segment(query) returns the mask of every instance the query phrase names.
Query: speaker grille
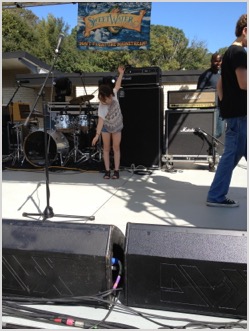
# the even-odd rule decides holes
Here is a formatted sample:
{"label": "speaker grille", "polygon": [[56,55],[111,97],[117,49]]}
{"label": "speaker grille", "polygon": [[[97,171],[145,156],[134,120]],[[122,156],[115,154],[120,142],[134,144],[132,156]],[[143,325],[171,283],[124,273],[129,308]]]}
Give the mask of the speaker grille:
{"label": "speaker grille", "polygon": [[131,306],[174,311],[240,318],[245,318],[247,310],[246,299],[247,287],[246,283],[247,243],[246,233],[241,231],[216,230],[208,229],[142,224],[136,224],[128,223],[126,233],[125,256],[125,292],[126,304]]}
{"label": "speaker grille", "polygon": [[165,112],[166,132],[166,154],[170,155],[193,156],[200,156],[209,155],[208,153],[209,145],[207,141],[200,136],[195,134],[195,129],[199,128],[208,133],[205,136],[212,145],[213,143],[213,138],[212,138],[214,131],[214,109],[209,110],[187,110],[167,111]]}
{"label": "speaker grille", "polygon": [[123,116],[124,124],[124,128],[122,132],[121,149],[121,166],[129,167],[133,164],[137,166],[141,165],[147,168],[159,168],[161,165],[161,159],[163,135],[163,91],[161,87],[127,87],[120,90],[119,96],[119,100]]}
{"label": "speaker grille", "polygon": [[2,286],[3,295],[20,295],[32,297],[54,298],[93,295],[111,289],[115,278],[111,269],[111,258],[114,257],[123,262],[123,255],[124,237],[121,231],[114,226],[108,225],[99,225],[79,224],[73,223],[6,220],[3,220],[3,248],[2,252],[3,260],[2,264],[3,270],[2,275],[3,279]]}

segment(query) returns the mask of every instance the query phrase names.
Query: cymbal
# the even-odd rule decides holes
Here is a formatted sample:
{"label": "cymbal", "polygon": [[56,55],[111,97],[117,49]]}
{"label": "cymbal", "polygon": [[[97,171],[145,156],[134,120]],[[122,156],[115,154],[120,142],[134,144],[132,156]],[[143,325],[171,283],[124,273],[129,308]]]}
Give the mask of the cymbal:
{"label": "cymbal", "polygon": [[[31,117],[42,118],[44,117],[43,113],[37,112],[33,112],[31,116]],[[49,117],[51,115],[45,115],[45,117]]]}
{"label": "cymbal", "polygon": [[70,104],[75,104],[75,105],[84,103],[84,102],[92,100],[95,97],[92,95],[84,95],[82,96],[76,97],[69,101]]}

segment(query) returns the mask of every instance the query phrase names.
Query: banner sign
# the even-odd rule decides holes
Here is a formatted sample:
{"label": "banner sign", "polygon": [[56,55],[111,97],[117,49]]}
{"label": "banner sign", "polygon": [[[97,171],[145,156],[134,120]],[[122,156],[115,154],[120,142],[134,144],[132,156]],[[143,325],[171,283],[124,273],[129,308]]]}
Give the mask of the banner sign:
{"label": "banner sign", "polygon": [[77,41],[77,47],[81,50],[104,50],[108,51],[129,50],[145,50],[149,48],[150,38],[150,26],[151,6],[151,2],[88,2],[78,2],[78,18]]}

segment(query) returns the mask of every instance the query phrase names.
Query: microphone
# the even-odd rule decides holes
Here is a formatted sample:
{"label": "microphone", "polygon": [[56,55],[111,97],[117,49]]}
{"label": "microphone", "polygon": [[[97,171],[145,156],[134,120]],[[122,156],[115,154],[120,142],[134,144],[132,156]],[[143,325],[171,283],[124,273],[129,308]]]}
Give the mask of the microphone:
{"label": "microphone", "polygon": [[207,135],[204,131],[199,128],[195,128],[195,132],[197,133],[201,133],[202,134]]}
{"label": "microphone", "polygon": [[19,80],[18,79],[17,84],[26,84],[30,82],[29,80]]}
{"label": "microphone", "polygon": [[60,33],[57,45],[55,51],[56,54],[59,53],[59,49],[62,41],[64,37],[64,34],[62,33]]}

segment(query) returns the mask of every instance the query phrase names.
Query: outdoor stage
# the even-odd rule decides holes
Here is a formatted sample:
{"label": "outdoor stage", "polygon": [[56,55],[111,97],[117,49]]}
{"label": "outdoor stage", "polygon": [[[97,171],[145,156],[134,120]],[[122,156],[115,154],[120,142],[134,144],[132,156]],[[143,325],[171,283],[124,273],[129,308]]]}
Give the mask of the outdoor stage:
{"label": "outdoor stage", "polygon": [[[73,171],[61,169],[57,171],[50,171],[49,176],[50,186],[50,204],[56,214],[85,215],[95,215],[95,223],[116,225],[124,234],[127,222],[170,225],[171,226],[189,226],[219,229],[247,230],[247,164],[243,159],[234,171],[229,194],[232,199],[240,201],[240,206],[236,208],[210,208],[205,205],[206,198],[208,190],[214,176],[214,172],[209,172],[207,163],[200,164],[190,163],[186,164],[180,163],[174,163],[175,172],[167,172],[162,169],[153,171],[151,175],[138,175],[129,170],[120,171],[120,180],[105,180],[102,173],[94,170],[85,171],[81,169]],[[22,212],[33,213],[43,212],[46,206],[45,174],[43,170],[31,169],[25,170],[16,166],[16,170],[3,170],[2,175],[2,217],[12,219],[23,219]],[[58,220],[54,217],[53,221]]]}
{"label": "outdoor stage", "polygon": [[[230,199],[239,200],[240,204],[239,208],[219,208],[207,207],[205,203],[208,189],[214,176],[214,172],[209,172],[207,164],[193,163],[183,163],[175,164],[175,172],[167,172],[163,168],[144,175],[134,173],[132,169],[122,169],[119,180],[105,180],[102,173],[96,170],[67,170],[63,169],[50,171],[49,175],[50,185],[50,204],[55,214],[61,214],[82,216],[82,220],[69,218],[52,217],[51,222],[73,222],[87,224],[114,225],[125,235],[127,223],[181,227],[239,231],[247,232],[247,162],[243,159],[234,171],[229,194]],[[2,173],[2,218],[13,220],[31,220],[21,215],[25,213],[42,213],[46,206],[46,194],[45,175],[44,170],[15,168],[17,169],[5,169]],[[152,310],[135,308],[136,310],[160,315],[167,319],[155,318],[163,324],[175,327],[187,324],[186,318],[198,321],[214,321],[218,323],[227,323],[236,321],[239,319],[216,317],[163,310]],[[97,320],[101,320],[107,313],[106,309],[98,308],[67,306],[46,306],[38,305],[38,309],[60,312]],[[128,324],[134,328],[147,329],[155,329],[161,326],[128,312],[124,313],[114,309],[106,321]],[[58,328],[63,326],[28,321],[3,316],[3,322],[35,326],[45,328]],[[85,217],[94,216],[96,220],[89,220]]]}

